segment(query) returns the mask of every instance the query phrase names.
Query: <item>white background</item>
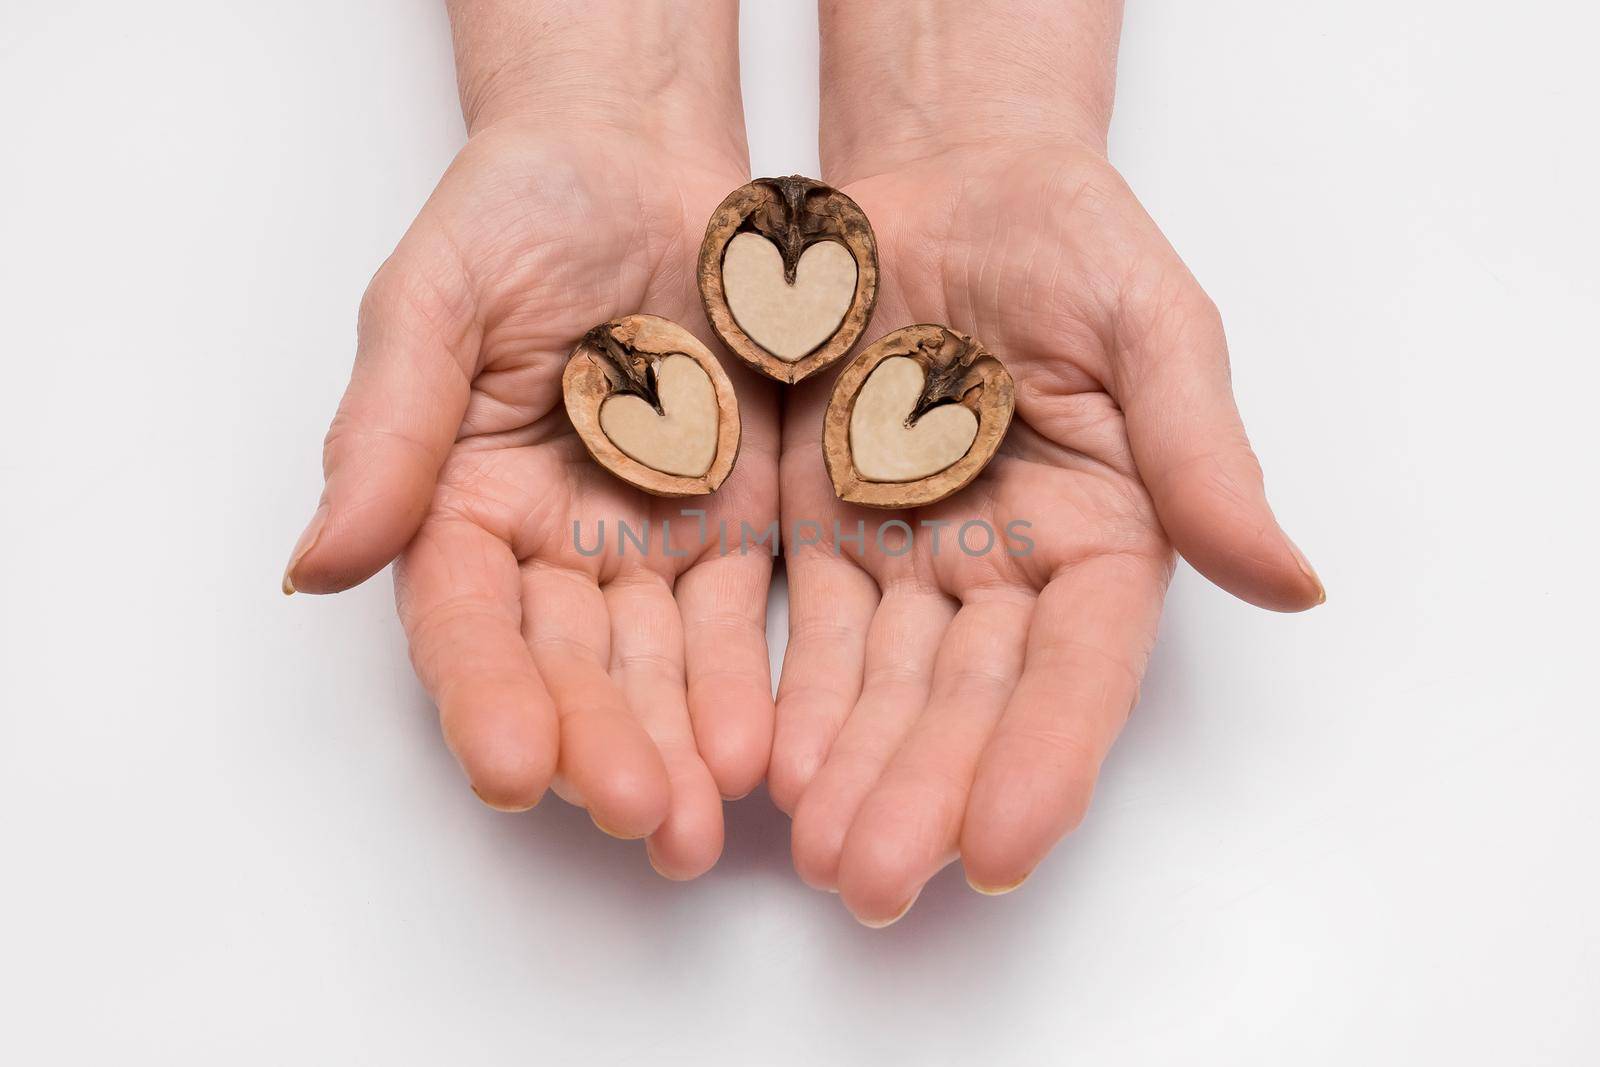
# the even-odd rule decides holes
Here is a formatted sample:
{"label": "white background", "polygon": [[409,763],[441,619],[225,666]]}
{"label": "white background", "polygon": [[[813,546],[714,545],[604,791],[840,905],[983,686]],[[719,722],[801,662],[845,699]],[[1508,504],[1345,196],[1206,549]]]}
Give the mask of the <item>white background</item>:
{"label": "white background", "polygon": [[[1145,2],[1130,5],[1112,154],[1226,312],[1239,394],[1281,515],[1327,580],[1329,604],[1300,618],[1255,612],[1180,570],[1141,707],[1109,764],[1089,822],[1016,895],[983,899],[947,869],[901,925],[871,933],[790,873],[786,822],[760,793],[730,808],[726,857],[706,879],[675,886],[558,801],[516,818],[483,809],[463,784],[407,663],[385,576],[339,599],[281,598],[278,572],[316,497],[318,444],[348,370],[357,296],[461,141],[444,16],[433,0],[12,3],[0,18],[0,1059],[31,1062],[197,1062],[1581,1064],[1600,1062],[1600,706],[1595,690],[1595,458],[1600,161],[1591,4]],[[809,3],[746,0],[744,79],[756,173],[815,170],[815,14]]]}

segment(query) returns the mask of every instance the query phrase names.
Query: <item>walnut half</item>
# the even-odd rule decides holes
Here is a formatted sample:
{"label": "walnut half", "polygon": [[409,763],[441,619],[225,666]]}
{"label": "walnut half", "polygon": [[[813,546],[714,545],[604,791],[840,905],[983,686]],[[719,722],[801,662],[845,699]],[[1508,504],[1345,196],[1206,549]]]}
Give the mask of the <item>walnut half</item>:
{"label": "walnut half", "polygon": [[923,324],[897,330],[869,346],[846,367],[836,381],[824,419],[824,459],[837,496],[848,502],[880,508],[918,507],[944,499],[968,485],[995,455],[1014,413],[1014,382],[1001,363],[972,338],[941,325]]}
{"label": "walnut half", "polygon": [[688,331],[669,320],[649,315],[632,315],[596,326],[585,335],[573,353],[563,374],[563,395],[569,418],[591,456],[612,474],[647,493],[669,497],[701,495],[715,491],[732,470],[741,440],[737,400],[730,379],[710,351]]}
{"label": "walnut half", "polygon": [[732,192],[713,213],[699,255],[698,281],[707,317],[719,337],[742,360],[761,373],[784,383],[796,383],[844,356],[866,330],[877,297],[878,271],[876,244],[869,221],[852,199],[823,183],[799,176],[757,179]]}

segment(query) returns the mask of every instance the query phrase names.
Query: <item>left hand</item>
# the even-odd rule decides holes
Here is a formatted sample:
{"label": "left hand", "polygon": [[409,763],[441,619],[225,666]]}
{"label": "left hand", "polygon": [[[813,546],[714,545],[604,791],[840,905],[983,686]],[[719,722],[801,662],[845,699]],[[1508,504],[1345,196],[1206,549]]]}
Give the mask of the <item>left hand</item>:
{"label": "left hand", "polygon": [[[1060,144],[1035,148],[956,148],[843,185],[875,224],[884,281],[870,339],[910,323],[939,322],[975,336],[1002,360],[1016,380],[1016,418],[1000,453],[973,485],[938,505],[912,512],[876,512],[836,500],[817,448],[832,375],[789,392],[779,479],[785,532],[810,519],[826,531],[818,545],[788,547],[791,636],[781,681],[770,780],[774,800],[793,815],[793,861],[809,885],[837,890],[858,919],[879,926],[904,914],[931,875],[959,855],[971,884],[987,893],[1013,889],[1083,816],[1102,761],[1136,700],[1177,549],[1206,576],[1247,601],[1278,610],[1302,610],[1322,601],[1322,586],[1273,518],[1231,392],[1219,314],[1110,164],[1096,148]],[[1027,521],[1032,553],[1009,556],[1003,538],[986,554],[970,555],[954,542],[959,526],[982,519],[999,537],[1013,520]],[[895,517],[917,529],[913,551],[894,557],[873,542],[877,524]],[[833,522],[849,533],[866,521],[866,545],[836,541]],[[936,553],[927,521],[946,521]]]}

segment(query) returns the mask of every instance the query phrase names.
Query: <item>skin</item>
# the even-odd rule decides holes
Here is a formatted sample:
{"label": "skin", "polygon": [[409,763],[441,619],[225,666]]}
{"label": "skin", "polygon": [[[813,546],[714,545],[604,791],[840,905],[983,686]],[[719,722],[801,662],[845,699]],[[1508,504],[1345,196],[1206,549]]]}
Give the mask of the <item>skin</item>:
{"label": "skin", "polygon": [[1031,554],[969,556],[924,536],[901,557],[848,543],[786,544],[792,635],[774,710],[763,626],[771,560],[765,555],[622,553],[615,538],[593,559],[573,550],[571,526],[677,518],[683,503],[643,496],[590,464],[561,412],[560,372],[577,338],[594,323],[639,310],[672,318],[710,343],[692,275],[704,222],[724,194],[748,178],[738,91],[736,10],[729,0],[684,6],[609,0],[460,0],[450,5],[469,141],[363,299],[354,375],[325,442],[323,497],[284,574],[285,591],[332,592],[358,584],[394,560],[396,597],[418,674],[438,705],[444,735],[478,794],[494,808],[521,810],[552,786],[615,836],[645,837],[651,862],[668,878],[690,878],[713,865],[723,842],[719,796],[741,796],[768,774],[773,799],[794,817],[794,863],[808,884],[835,889],[860,921],[878,926],[902,916],[929,877],[957,856],[984,892],[1014,888],[1084,813],[1099,765],[1136,698],[1176,550],[1223,588],[1267,608],[1299,611],[1322,601],[1321,583],[1273,519],[1229,389],[1225,338],[1215,309],[1105,158],[1120,5],[1105,0],[823,3],[823,177],[849,191],[875,223],[884,281],[870,339],[913,321],[940,321],[982,339],[1017,379],[1017,417],[1002,453],[972,487],[936,507],[898,516],[846,507],[833,498],[818,448],[829,379],[787,391],[780,442],[777,389],[724,358],[739,393],[744,439],[735,473],[704,505],[708,520],[764,527],[776,514],[854,529],[856,520],[1031,522]]}
{"label": "skin", "polygon": [[[1136,701],[1177,550],[1211,580],[1250,602],[1281,611],[1305,610],[1325,599],[1319,580],[1273,517],[1230,390],[1225,338],[1217,311],[1104,155],[1121,5],[1109,3],[897,3],[823,3],[823,178],[852,195],[875,224],[884,281],[871,335],[915,322],[942,322],[982,339],[1017,380],[1017,417],[999,455],[972,486],[941,504],[912,513],[868,512],[836,501],[815,446],[832,381],[807,382],[786,395],[780,489],[786,527],[799,518],[820,520],[826,533],[816,545],[787,545],[791,635],[780,685],[770,782],[773,799],[793,816],[793,862],[807,884],[835,891],[860,922],[879,927],[904,915],[932,874],[959,857],[974,888],[991,893],[1014,889],[1084,816],[1100,765]],[[939,554],[925,532],[903,556],[831,537],[835,520],[846,533],[890,519],[949,522]],[[950,543],[957,525],[976,516],[998,530],[1017,518],[1031,522],[1032,554],[967,556]],[[897,33],[909,42],[902,50],[873,47]]]}
{"label": "skin", "polygon": [[[469,140],[363,298],[354,375],[325,441],[323,499],[285,574],[285,591],[332,592],[355,585],[397,558],[394,592],[418,675],[439,707],[443,735],[484,803],[509,812],[534,806],[550,785],[613,836],[645,839],[650,862],[667,878],[691,878],[712,867],[722,848],[722,797],[748,793],[765,773],[774,718],[764,629],[771,557],[724,555],[678,533],[686,558],[668,558],[659,542],[662,519],[690,532],[681,507],[705,507],[707,523],[744,519],[762,527],[776,517],[776,390],[730,360],[744,428],[738,466],[714,497],[680,501],[651,498],[591,463],[562,410],[561,373],[578,337],[597,322],[640,311],[673,319],[713,346],[692,272],[705,221],[727,191],[749,179],[737,87],[737,16],[731,3],[697,5],[690,15],[627,5],[629,18],[589,0],[582,3],[453,3],[451,11]],[[649,521],[658,539],[647,557],[611,535],[592,559],[573,549],[574,521],[592,544],[598,523]]]}

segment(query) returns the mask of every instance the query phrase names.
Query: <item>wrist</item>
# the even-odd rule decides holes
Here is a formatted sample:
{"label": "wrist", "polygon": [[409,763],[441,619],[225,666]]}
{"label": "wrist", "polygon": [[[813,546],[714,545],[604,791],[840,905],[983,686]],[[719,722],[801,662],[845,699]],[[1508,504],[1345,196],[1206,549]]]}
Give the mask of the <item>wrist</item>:
{"label": "wrist", "polygon": [[822,48],[821,152],[825,176],[837,184],[960,150],[1025,151],[1058,147],[1104,155],[1114,93],[1116,52],[1121,12],[1121,0],[964,0],[960,5],[933,0],[892,0],[871,4],[825,3],[821,12]]}
{"label": "wrist", "polygon": [[681,146],[746,166],[747,155],[738,80],[736,0],[711,0],[686,6],[659,0],[449,0],[462,109],[470,134],[506,122],[533,123],[544,129],[567,129],[578,135],[616,131],[671,146]]}

